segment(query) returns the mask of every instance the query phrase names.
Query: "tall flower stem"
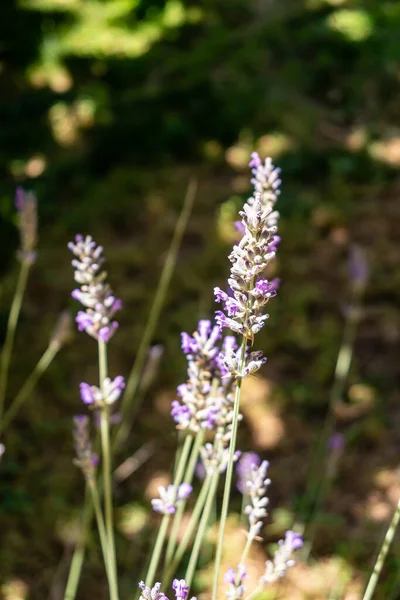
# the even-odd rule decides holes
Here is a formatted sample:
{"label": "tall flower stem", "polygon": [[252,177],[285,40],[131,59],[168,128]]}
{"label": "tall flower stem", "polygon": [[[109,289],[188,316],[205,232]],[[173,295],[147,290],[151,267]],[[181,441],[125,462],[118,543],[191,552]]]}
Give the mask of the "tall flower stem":
{"label": "tall flower stem", "polygon": [[79,539],[74,550],[70,566],[68,577],[64,594],[64,600],[75,600],[84,560],[88,532],[93,513],[93,506],[90,502],[90,493],[87,485],[85,496],[84,508],[82,512],[82,526]]}
{"label": "tall flower stem", "polygon": [[[183,501],[178,507],[173,519],[172,528],[167,547],[166,556],[165,569],[167,569],[169,565],[176,547],[176,543],[178,534],[185,508],[187,502]],[[196,435],[193,445],[189,461],[185,472],[184,479],[185,482],[191,484],[193,477],[196,465],[198,459],[199,451],[203,441],[204,435],[203,431],[199,431]]]}
{"label": "tall flower stem", "polygon": [[0,421],[3,413],[8,378],[9,368],[13,348],[16,329],[18,321],[23,298],[31,265],[30,260],[22,260],[17,283],[8,319],[5,343],[1,353],[0,366]]}
{"label": "tall flower stem", "polygon": [[92,502],[95,514],[103,556],[105,566],[110,589],[111,587],[112,574],[110,571],[110,561],[108,556],[108,552],[107,535],[102,512],[100,499],[96,484],[94,480],[88,484],[90,490]]}
{"label": "tall flower stem", "polygon": [[191,553],[189,562],[185,576],[186,585],[191,586],[196,568],[200,551],[213,506],[214,499],[217,489],[220,473],[218,469],[216,469],[212,477],[210,489],[207,498],[199,525],[194,544]]}
{"label": "tall flower stem", "polygon": [[203,483],[194,508],[181,540],[173,557],[173,559],[166,572],[163,583],[163,588],[167,585],[179,564],[189,544],[202,513],[206,500],[208,497],[212,480],[212,476],[207,476]]}
{"label": "tall flower stem", "polygon": [[[134,415],[130,415],[127,420],[126,414],[131,409],[136,397],[142,371],[151,341],[154,335],[174,270],[179,250],[186,227],[191,214],[197,190],[197,184],[196,180],[191,180],[188,185],[183,204],[182,210],[177,221],[172,239],[158,284],[147,321],[140,342],[135,361],[128,379],[126,388],[121,406],[121,410],[123,417],[116,439],[116,444],[119,448],[128,434]],[[135,412],[138,410],[136,405]]]}
{"label": "tall flower stem", "polygon": [[60,348],[59,344],[51,343],[46,350],[40,359],[24,384],[5,413],[0,425],[0,433],[4,431],[15,417],[21,407],[29,398],[36,385],[43,374],[47,369],[55,357]]}
{"label": "tall flower stem", "polygon": [[[221,513],[219,533],[218,540],[215,563],[213,587],[212,596],[212,600],[216,600],[222,554],[224,536],[226,521],[228,513],[233,471],[234,459],[238,428],[241,391],[242,377],[238,377],[234,403],[232,427],[232,431],[229,448],[229,456],[225,480],[224,492]],[[247,343],[247,338],[243,336],[241,348],[240,373],[242,373],[244,368]]]}
{"label": "tall flower stem", "polygon": [[362,600],[371,600],[373,596],[376,586],[384,564],[387,555],[394,537],[397,528],[400,520],[400,498],[398,504],[388,529],[375,564]]}
{"label": "tall flower stem", "polygon": [[[160,561],[161,553],[165,540],[168,528],[172,515],[167,513],[163,517],[152,554],[145,581],[147,586],[152,587],[154,582],[154,578]],[[184,442],[179,458],[173,483],[176,492],[182,480],[185,468],[189,455],[193,439],[192,435],[187,435]]]}
{"label": "tall flower stem", "polygon": [[[101,409],[101,421],[100,425],[102,452],[103,478],[104,492],[105,524],[107,535],[109,565],[110,571],[110,596],[111,600],[118,600],[117,573],[114,535],[112,493],[111,470],[110,436],[109,433],[109,417],[108,406],[105,404]],[[99,354],[99,366],[100,386],[102,391],[104,391],[104,381],[107,376],[107,348],[104,341],[99,340],[98,344]]]}

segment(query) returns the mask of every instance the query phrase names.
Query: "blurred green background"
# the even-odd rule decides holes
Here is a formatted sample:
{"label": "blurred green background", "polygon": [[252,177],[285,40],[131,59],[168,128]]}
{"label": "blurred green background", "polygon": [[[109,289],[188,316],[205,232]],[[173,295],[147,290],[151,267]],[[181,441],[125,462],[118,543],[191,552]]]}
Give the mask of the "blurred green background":
{"label": "blurred green background", "polygon": [[[126,591],[136,586],[148,548],[148,487],[153,474],[168,472],[175,444],[174,427],[167,417],[175,386],[185,379],[185,362],[179,351],[179,331],[194,331],[197,319],[213,314],[212,286],[221,285],[227,274],[235,214],[250,192],[248,161],[252,150],[271,156],[282,169],[281,242],[276,271],[283,283],[257,347],[264,349],[269,361],[258,381],[258,414],[248,409],[241,440],[242,448],[258,450],[272,462],[271,522],[297,514],[306,487],[309,463],[326,413],[350,290],[347,271],[348,252],[354,242],[365,249],[371,272],[343,403],[354,408],[338,417],[338,430],[347,437],[344,455],[316,525],[312,567],[319,573],[337,566],[344,598],[357,599],[400,492],[399,468],[400,422],[399,406],[400,193],[400,4],[398,0],[25,0],[2,0],[0,7],[0,276],[0,340],[4,339],[9,307],[16,281],[18,237],[14,205],[15,186],[22,185],[38,194],[40,221],[38,259],[31,274],[23,306],[10,375],[9,402],[42,354],[60,310],[78,308],[70,298],[73,280],[67,243],[76,232],[91,233],[105,248],[111,285],[124,304],[119,330],[110,348],[111,373],[128,375],[190,178],[197,177],[199,189],[154,341],[165,346],[162,364],[118,463],[152,439],[156,448],[146,465],[116,489],[120,526],[121,577]],[[0,579],[4,598],[60,599],[74,538],[72,521],[83,497],[82,479],[72,463],[71,416],[82,410],[77,391],[79,382],[96,380],[96,349],[93,341],[80,334],[55,360],[3,441],[8,447],[0,466]],[[100,555],[93,537],[78,598],[106,598]],[[400,596],[400,542],[396,541],[388,560],[377,597],[394,600]],[[291,598],[328,598],[323,586],[300,595],[298,581]]]}

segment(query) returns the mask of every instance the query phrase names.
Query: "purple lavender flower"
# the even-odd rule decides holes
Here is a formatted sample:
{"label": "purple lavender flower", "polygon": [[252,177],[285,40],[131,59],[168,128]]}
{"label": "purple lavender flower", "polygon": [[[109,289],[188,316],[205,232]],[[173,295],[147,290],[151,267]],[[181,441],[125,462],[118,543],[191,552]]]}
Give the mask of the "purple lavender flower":
{"label": "purple lavender flower", "polygon": [[220,357],[221,348],[236,349],[235,337],[229,336],[221,340],[221,336],[218,326],[213,326],[210,320],[201,320],[192,336],[186,333],[182,333],[182,347],[188,363],[188,382],[178,385],[177,392],[179,399],[172,402],[171,409],[171,414],[179,429],[188,429],[195,433],[201,429],[219,431],[222,436],[228,436],[231,419],[231,409],[233,402],[232,390],[233,386],[232,378],[222,381],[229,373]]}
{"label": "purple lavender flower", "polygon": [[112,380],[108,377],[104,379],[102,390],[96,386],[91,386],[85,382],[80,383],[80,393],[82,401],[86,404],[90,405],[94,408],[99,408],[105,405],[110,405],[115,403],[121,395],[122,391],[125,387],[125,382],[123,376],[117,376]]}
{"label": "purple lavender flower", "polygon": [[253,464],[256,468],[260,465],[261,461],[260,457],[256,453],[252,452],[244,452],[241,457],[237,464],[236,471],[238,478],[237,485],[237,489],[243,494],[247,494],[247,481],[251,475]]}
{"label": "purple lavender flower", "polygon": [[172,587],[175,593],[176,599],[177,600],[186,600],[188,596],[189,590],[190,589],[185,580],[183,579],[177,580],[179,579],[174,579],[172,585]]}
{"label": "purple lavender flower", "polygon": [[177,492],[174,485],[169,485],[167,489],[162,486],[158,486],[159,498],[150,500],[154,511],[163,513],[164,514],[174,514],[176,511],[177,505],[189,497],[193,489],[191,485],[183,481],[178,487]]}
{"label": "purple lavender flower", "polygon": [[332,434],[328,440],[328,449],[333,452],[339,452],[344,448],[345,444],[345,439],[344,435],[336,432],[337,433]]}
{"label": "purple lavender flower", "polygon": [[152,589],[145,585],[144,581],[140,581],[138,585],[141,591],[140,600],[168,600],[164,593],[160,591],[161,589],[161,583],[155,583]]}
{"label": "purple lavender flower", "polygon": [[356,244],[353,244],[350,249],[350,253],[349,257],[348,266],[349,277],[354,286],[357,291],[363,291],[368,281],[369,275],[369,267],[365,252],[362,247]]}
{"label": "purple lavender flower", "polygon": [[229,600],[240,600],[243,598],[245,590],[243,583],[244,580],[247,575],[246,567],[242,564],[239,564],[236,570],[232,568],[229,569],[224,576],[224,579],[226,583],[230,584],[230,588],[226,594]]}
{"label": "purple lavender flower", "polygon": [[90,483],[94,482],[95,469],[99,461],[99,457],[93,453],[90,439],[89,428],[89,418],[85,415],[79,415],[74,418],[74,426],[73,433],[75,444],[76,457],[74,462],[82,471],[86,480]]}
{"label": "purple lavender flower", "polygon": [[266,561],[266,569],[264,574],[260,581],[261,584],[272,583],[284,576],[286,573],[287,569],[295,565],[295,561],[293,557],[294,552],[303,546],[303,541],[301,535],[290,530],[285,533],[285,539],[278,542],[278,549],[274,555],[273,561]]}
{"label": "purple lavender flower", "polygon": [[267,508],[269,501],[266,495],[267,489],[271,482],[267,475],[269,465],[268,461],[262,461],[259,466],[252,464],[246,480],[246,490],[250,500],[250,504],[246,506],[244,512],[248,515],[250,528],[248,534],[248,539],[255,539],[261,530],[262,525],[262,521],[267,515]]}
{"label": "purple lavender flower", "polygon": [[[247,201],[240,213],[244,230],[243,236],[239,244],[235,245],[229,257],[232,264],[228,282],[233,296],[224,292],[219,288],[215,288],[216,301],[224,304],[224,311],[216,311],[216,322],[221,329],[226,327],[252,341],[255,335],[263,326],[269,315],[263,315],[263,309],[270,298],[276,296],[277,280],[269,281],[261,276],[271,260],[275,257],[277,245],[281,239],[276,234],[279,215],[274,209],[279,192],[280,180],[278,176],[280,171],[273,166],[271,159],[267,158],[263,164],[258,154],[253,152],[251,163],[253,177],[251,181],[255,189],[253,196]],[[264,361],[260,360],[260,356],[251,360],[251,367],[245,370],[230,368],[229,363],[233,358],[232,352],[225,365],[234,377],[243,377],[256,371]]]}
{"label": "purple lavender flower", "polygon": [[[203,466],[208,475],[212,475],[217,468],[222,473],[226,470],[229,459],[229,448],[219,444],[215,445],[206,442],[203,447],[200,448],[200,454]],[[238,461],[242,453],[238,450],[234,454],[234,462]]]}
{"label": "purple lavender flower", "polygon": [[121,301],[113,296],[110,286],[105,281],[107,276],[106,272],[101,270],[104,260],[102,256],[103,248],[97,245],[90,236],[76,235],[75,242],[69,242],[68,247],[76,257],[72,262],[75,271],[74,276],[76,281],[80,284],[80,288],[73,290],[72,297],[80,302],[85,307],[85,311],[80,311],[76,318],[79,331],[85,331],[92,337],[107,343],[111,338],[118,327],[118,323],[112,319],[114,315],[122,306]]}
{"label": "purple lavender flower", "polygon": [[21,246],[18,255],[21,260],[30,264],[34,263],[36,259],[37,231],[38,224],[37,205],[37,200],[35,196],[32,192],[25,192],[22,187],[18,187],[16,191],[15,206],[18,213],[18,225],[20,233],[20,242]]}

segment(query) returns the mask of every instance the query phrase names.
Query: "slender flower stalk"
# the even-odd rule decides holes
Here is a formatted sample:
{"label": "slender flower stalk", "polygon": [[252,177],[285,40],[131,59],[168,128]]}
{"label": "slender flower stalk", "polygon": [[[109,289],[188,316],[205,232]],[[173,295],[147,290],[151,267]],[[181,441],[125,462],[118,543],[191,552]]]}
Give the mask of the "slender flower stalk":
{"label": "slender flower stalk", "polygon": [[76,597],[79,581],[83,565],[85,555],[86,543],[86,539],[92,518],[93,508],[93,504],[89,502],[90,494],[88,483],[86,486],[84,508],[82,512],[80,535],[78,541],[74,550],[70,566],[64,594],[64,600],[74,600]]}
{"label": "slender flower stalk", "polygon": [[18,254],[21,264],[15,292],[11,306],[7,325],[6,336],[0,359],[0,422],[3,412],[7,386],[9,369],[17,325],[30,269],[36,259],[37,229],[38,222],[37,209],[37,202],[36,198],[32,192],[26,192],[21,188],[17,188],[15,201],[15,205],[18,215],[18,225],[20,233],[20,247]]}
{"label": "slender flower stalk", "polygon": [[379,578],[385,561],[400,521],[400,498],[397,507],[395,511],[391,522],[387,531],[379,553],[362,600],[371,600],[372,598]]}
{"label": "slender flower stalk", "polygon": [[221,358],[227,370],[236,380],[236,390],[233,414],[232,431],[229,449],[229,460],[226,475],[215,564],[212,598],[216,600],[217,593],[225,527],[228,512],[233,470],[233,463],[236,443],[242,379],[246,376],[257,371],[266,360],[260,352],[247,353],[247,341],[254,342],[255,335],[263,326],[269,315],[263,315],[263,309],[270,299],[275,296],[278,284],[277,280],[268,281],[262,275],[271,260],[275,257],[277,245],[281,239],[276,235],[279,215],[274,209],[279,193],[279,169],[275,169],[270,158],[263,163],[257,153],[253,153],[251,162],[254,190],[253,196],[248,199],[240,213],[242,238],[238,245],[234,246],[229,258],[232,264],[228,284],[230,289],[227,293],[218,288],[214,290],[216,301],[223,303],[224,311],[217,311],[216,320],[221,329],[226,327],[243,336],[240,350],[236,351],[231,349]]}
{"label": "slender flower stalk", "polygon": [[160,498],[152,501],[153,509],[164,514],[152,554],[145,581],[147,587],[152,587],[160,560],[162,551],[171,517],[176,511],[177,501],[182,501],[189,495],[192,490],[190,485],[182,482],[183,475],[190,451],[193,439],[191,435],[187,435],[184,442],[177,466],[173,484],[166,490],[163,488],[159,488]]}
{"label": "slender flower stalk", "polygon": [[150,312],[141,339],[135,360],[128,378],[126,391],[121,408],[123,418],[122,423],[117,435],[116,444],[119,448],[129,432],[129,429],[132,423],[132,416],[127,416],[134,402],[137,391],[140,383],[140,379],[150,345],[158,324],[161,312],[172,277],[180,247],[192,210],[197,191],[197,181],[191,180],[188,185],[181,212],[175,228],[173,236],[162,271],[150,310]]}
{"label": "slender flower stalk", "polygon": [[22,406],[30,397],[39,380],[48,368],[60,350],[69,340],[71,336],[71,318],[68,312],[61,314],[58,324],[50,340],[49,345],[24,384],[13,400],[0,423],[0,433],[6,430],[17,414]]}

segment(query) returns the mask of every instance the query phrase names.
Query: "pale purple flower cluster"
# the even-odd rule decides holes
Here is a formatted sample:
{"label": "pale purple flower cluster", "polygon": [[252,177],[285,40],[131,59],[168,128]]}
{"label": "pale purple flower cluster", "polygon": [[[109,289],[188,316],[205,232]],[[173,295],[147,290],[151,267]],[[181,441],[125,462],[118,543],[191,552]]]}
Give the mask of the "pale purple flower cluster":
{"label": "pale purple flower cluster", "polygon": [[186,333],[182,333],[182,348],[186,356],[188,364],[188,378],[187,382],[178,386],[177,392],[180,399],[172,402],[171,414],[180,429],[186,429],[196,433],[201,429],[217,431],[224,436],[232,420],[232,411],[233,399],[232,394],[233,382],[228,373],[221,356],[225,352],[229,352],[237,347],[234,336],[227,336],[222,339],[219,329],[208,320],[200,320],[197,331],[191,336]]}
{"label": "pale purple flower cluster", "polygon": [[294,552],[303,546],[303,541],[301,535],[290,530],[285,533],[285,539],[278,542],[278,549],[274,555],[273,561],[266,561],[266,569],[264,574],[260,581],[261,584],[265,584],[272,583],[281,578],[286,574],[287,569],[295,565],[295,561],[293,557]]}
{"label": "pale purple flower cluster", "polygon": [[[206,443],[203,447],[200,448],[200,455],[205,472],[209,475],[213,474],[217,468],[222,473],[226,470],[229,459],[229,448],[217,443],[217,444]],[[242,453],[238,450],[234,454],[234,462],[238,461]]]}
{"label": "pale purple flower cluster", "polygon": [[232,568],[229,569],[224,576],[224,579],[226,583],[230,584],[229,588],[226,594],[229,600],[240,600],[244,597],[245,588],[243,582],[247,575],[246,567],[242,564],[239,564],[236,570]]}
{"label": "pale purple flower cluster", "polygon": [[193,489],[190,484],[184,482],[179,485],[177,491],[174,485],[170,485],[166,488],[162,486],[158,487],[159,498],[152,499],[151,502],[153,510],[165,514],[174,514],[176,511],[177,505],[189,497]]}
{"label": "pale purple flower cluster", "polygon": [[[157,583],[151,588],[145,585],[145,584],[142,580],[138,585],[141,591],[140,600],[168,600],[167,596],[161,591],[161,583]],[[172,585],[174,592],[176,600],[187,600],[189,592],[189,587],[184,579],[174,579]],[[191,600],[198,600],[194,596]]]}
{"label": "pale purple flower cluster", "polygon": [[73,462],[81,469],[87,481],[92,482],[94,481],[95,469],[99,460],[98,456],[92,451],[92,445],[90,440],[89,425],[89,418],[84,415],[79,415],[74,418],[74,425],[73,434],[75,445],[76,457]]}
{"label": "pale purple flower cluster", "polygon": [[244,512],[248,515],[250,528],[248,534],[248,539],[255,539],[260,532],[262,525],[262,520],[267,516],[267,512],[266,508],[269,504],[269,500],[266,496],[267,488],[272,481],[267,477],[267,473],[269,465],[268,461],[262,461],[260,466],[252,465],[246,482],[247,492],[251,503],[245,507]]}
{"label": "pale purple flower cluster", "polygon": [[117,376],[112,380],[108,377],[104,379],[102,390],[96,386],[83,382],[80,385],[80,393],[82,401],[93,408],[100,408],[104,406],[113,404],[118,400],[121,395],[122,391],[125,387],[125,382],[123,376]]}
{"label": "pale purple flower cluster", "polygon": [[[232,264],[228,282],[230,289],[228,294],[218,287],[214,289],[216,300],[224,305],[224,311],[216,311],[216,321],[220,328],[227,327],[253,341],[255,335],[263,326],[268,315],[263,314],[263,310],[269,299],[275,296],[279,282],[276,278],[270,282],[261,275],[275,255],[279,238],[276,234],[279,213],[273,209],[279,193],[279,169],[274,168],[270,159],[266,159],[264,165],[257,153],[253,153],[250,165],[254,176],[252,180],[255,189],[254,194],[246,203],[241,211],[243,236],[239,244],[235,245],[229,257]],[[243,370],[237,365],[240,361],[237,353],[230,351],[225,358],[225,366],[235,377],[243,377],[256,371],[264,361],[260,353],[251,353],[246,360],[246,366]]]}
{"label": "pale purple flower cluster", "polygon": [[252,452],[244,452],[241,457],[237,464],[236,471],[238,477],[237,484],[237,489],[244,495],[248,493],[247,486],[247,482],[251,475],[253,464],[256,468],[260,465],[261,461],[260,457],[256,453]]}
{"label": "pale purple flower cluster", "polygon": [[102,256],[103,248],[95,243],[91,236],[76,235],[75,242],[69,242],[68,247],[76,257],[71,263],[75,269],[74,277],[81,287],[72,291],[72,297],[79,301],[85,307],[85,311],[80,311],[76,318],[79,330],[84,331],[97,340],[108,342],[114,334],[119,324],[113,319],[114,314],[123,307],[121,301],[112,294],[110,286],[105,281],[107,276],[106,272],[101,269],[105,259]]}
{"label": "pale purple flower cluster", "polygon": [[21,261],[27,262],[30,264],[34,263],[36,259],[36,254],[35,250],[37,242],[38,217],[37,212],[37,200],[33,192],[25,192],[22,187],[18,187],[16,191],[15,206],[18,213],[18,225],[20,233],[20,240],[21,246],[18,255]]}

